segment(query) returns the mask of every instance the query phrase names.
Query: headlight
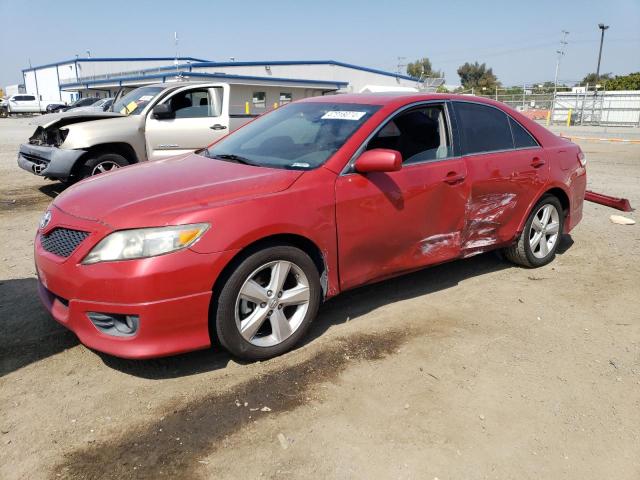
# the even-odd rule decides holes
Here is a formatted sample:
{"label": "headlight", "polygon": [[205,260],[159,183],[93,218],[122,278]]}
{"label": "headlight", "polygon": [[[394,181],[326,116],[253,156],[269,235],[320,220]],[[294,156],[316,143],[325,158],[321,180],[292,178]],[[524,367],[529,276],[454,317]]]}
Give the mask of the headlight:
{"label": "headlight", "polygon": [[194,224],[152,228],[147,228],[117,231],[110,234],[98,243],[87,255],[81,263],[85,264],[91,264],[106,261],[126,260],[151,257],[168,253],[188,247],[201,237],[204,232],[210,227],[207,223]]}

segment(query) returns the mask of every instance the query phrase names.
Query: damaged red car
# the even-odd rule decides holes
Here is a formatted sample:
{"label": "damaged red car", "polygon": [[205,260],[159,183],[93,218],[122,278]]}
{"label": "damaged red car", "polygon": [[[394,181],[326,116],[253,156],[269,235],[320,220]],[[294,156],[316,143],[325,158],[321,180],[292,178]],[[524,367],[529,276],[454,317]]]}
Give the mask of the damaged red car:
{"label": "damaged red car", "polygon": [[259,118],[198,153],[134,165],[84,180],[57,197],[44,215],[34,244],[41,299],[56,320],[71,329],[87,347],[123,358],[146,358],[175,354],[219,344],[240,358],[265,359],[288,351],[304,336],[322,301],[349,289],[432,265],[501,248],[507,259],[527,267],[539,267],[553,260],[562,234],[570,231],[581,220],[586,181],[585,158],[578,146],[557,136],[503,104],[474,97],[432,94],[373,94],[317,97],[289,104]]}

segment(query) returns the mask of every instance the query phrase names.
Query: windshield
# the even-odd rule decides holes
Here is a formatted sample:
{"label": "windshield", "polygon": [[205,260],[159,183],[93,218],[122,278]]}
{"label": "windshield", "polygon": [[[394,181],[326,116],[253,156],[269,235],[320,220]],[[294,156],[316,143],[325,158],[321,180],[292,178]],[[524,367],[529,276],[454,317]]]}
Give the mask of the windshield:
{"label": "windshield", "polygon": [[83,98],[75,101],[71,106],[71,107],[75,107],[88,106],[93,104],[97,102],[99,98],[93,97],[89,97],[87,98]]}
{"label": "windshield", "polygon": [[377,110],[380,106],[340,103],[313,103],[294,103],[283,107],[258,119],[217,143],[204,152],[207,156],[267,167],[297,169],[312,169],[321,165],[342,146],[355,131]]}
{"label": "windshield", "polygon": [[140,87],[130,92],[114,103],[111,110],[120,113],[127,115],[139,115],[142,111],[154,97],[158,95],[165,88],[158,86],[149,86],[147,87]]}

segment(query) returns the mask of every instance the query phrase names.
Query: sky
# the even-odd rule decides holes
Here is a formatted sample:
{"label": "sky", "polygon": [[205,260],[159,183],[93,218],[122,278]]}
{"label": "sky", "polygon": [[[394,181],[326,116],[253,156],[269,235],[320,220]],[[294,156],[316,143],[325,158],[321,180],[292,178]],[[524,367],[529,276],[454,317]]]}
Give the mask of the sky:
{"label": "sky", "polygon": [[385,1],[376,0],[362,1],[207,0],[157,1],[137,0],[99,2],[68,0],[0,0],[0,85],[21,83],[23,68],[74,58],[76,54],[86,57],[88,49],[93,57],[146,56],[175,56],[174,31],[178,32],[180,55],[226,62],[232,56],[238,61],[286,60],[336,60],[396,72],[399,65],[425,56],[430,58],[434,68],[443,71],[448,85],[460,84],[456,69],[466,61],[487,62],[503,85],[534,84],[553,79],[562,30],[568,30],[566,53],[560,65],[559,81],[573,83],[596,70],[600,33],[598,22],[610,25],[605,35],[601,73],[623,74],[640,71],[640,0],[559,0],[466,2],[457,0]]}

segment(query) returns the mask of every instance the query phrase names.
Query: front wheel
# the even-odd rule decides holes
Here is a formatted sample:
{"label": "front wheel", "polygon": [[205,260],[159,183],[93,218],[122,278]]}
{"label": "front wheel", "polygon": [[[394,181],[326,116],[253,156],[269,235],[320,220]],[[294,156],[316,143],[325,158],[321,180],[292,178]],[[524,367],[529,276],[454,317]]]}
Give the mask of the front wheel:
{"label": "front wheel", "polygon": [[88,158],[79,170],[78,180],[103,173],[105,173],[128,165],[129,163],[123,156],[113,153],[102,153]]}
{"label": "front wheel", "polygon": [[504,250],[505,257],[514,263],[532,268],[546,265],[554,259],[562,235],[564,220],[563,209],[557,197],[550,195],[545,195],[534,207],[517,242]]}
{"label": "front wheel", "polygon": [[261,360],[279,355],[291,349],[302,337],[316,315],[321,297],[321,289],[318,271],[310,257],[300,249],[290,246],[274,246],[251,254],[241,262],[227,280],[220,293],[215,313],[215,328],[220,343],[235,356],[249,360]]}

